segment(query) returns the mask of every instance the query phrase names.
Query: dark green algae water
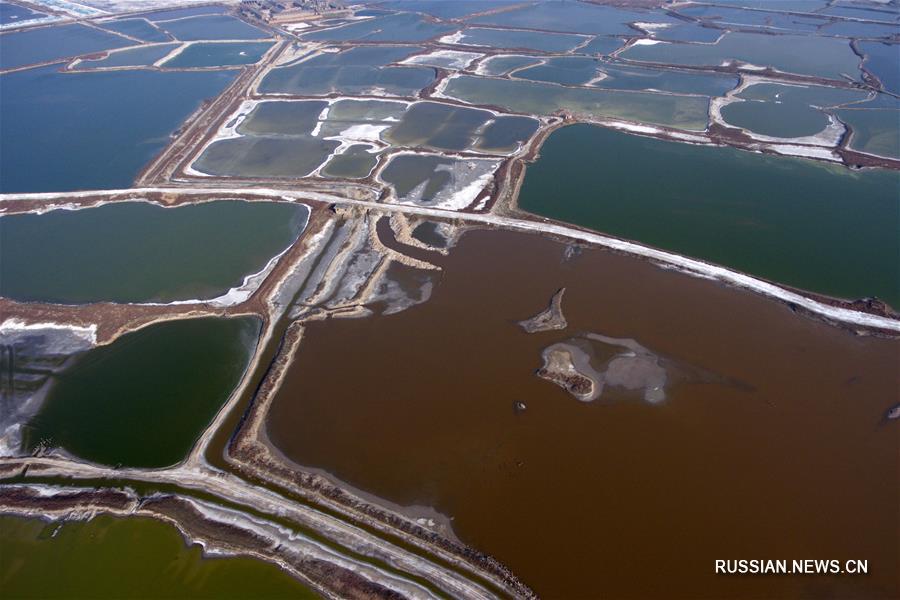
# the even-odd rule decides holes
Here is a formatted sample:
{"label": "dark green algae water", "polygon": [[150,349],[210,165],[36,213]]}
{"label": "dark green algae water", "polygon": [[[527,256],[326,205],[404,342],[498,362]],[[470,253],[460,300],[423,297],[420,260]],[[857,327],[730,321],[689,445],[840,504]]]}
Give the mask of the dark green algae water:
{"label": "dark green algae water", "polygon": [[900,234],[900,173],[884,170],[853,171],[841,166],[797,158],[769,156],[727,148],[697,146],[637,136],[588,125],[573,125],[552,133],[541,149],[539,161],[528,166],[518,203],[523,210],[722,265],[783,284],[842,298],[876,296],[900,308],[900,275],[897,268]]}
{"label": "dark green algae water", "polygon": [[199,545],[188,546],[174,526],[148,518],[119,518],[103,515],[86,522],[50,523],[37,519],[2,516],[0,520],[0,537],[2,544],[0,555],[0,597],[11,598],[316,598],[317,595],[274,565],[245,557],[204,558]]}
{"label": "dark green algae water", "polygon": [[290,245],[305,228],[309,209],[299,204],[224,200],[171,208],[140,202],[126,202],[79,210],[57,210],[42,214],[0,216],[0,295],[17,300],[63,303],[84,303],[100,301],[135,302],[165,302],[216,297],[241,284],[245,276],[260,271],[272,257]]}
{"label": "dark green algae water", "polygon": [[107,465],[150,468],[171,466],[182,460],[233,390],[245,370],[257,342],[261,323],[256,317],[227,318],[207,318],[162,322],[125,335],[108,345],[96,348],[78,357],[75,363],[55,378],[44,404],[25,429],[25,445],[30,451],[43,441],[47,446],[60,447],[83,459]]}

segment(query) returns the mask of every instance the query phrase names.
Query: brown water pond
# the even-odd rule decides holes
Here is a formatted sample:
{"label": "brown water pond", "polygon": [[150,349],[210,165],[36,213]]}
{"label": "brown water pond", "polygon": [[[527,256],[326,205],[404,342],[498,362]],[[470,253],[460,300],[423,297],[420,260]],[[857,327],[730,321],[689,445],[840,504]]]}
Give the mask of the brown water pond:
{"label": "brown water pond", "polygon": [[[564,245],[533,235],[494,231],[468,232],[442,264],[444,270],[429,301],[393,316],[312,323],[272,410],[267,432],[274,443],[296,463],[322,469],[357,487],[402,505],[429,505],[450,517],[461,540],[500,559],[543,597],[658,597],[895,597],[898,593],[898,422],[884,419],[897,397],[898,342],[858,336],[796,314],[782,304],[605,251],[584,250],[567,259]],[[640,394],[620,393],[581,403],[559,387],[535,376],[544,347],[588,332],[635,341],[666,362],[703,377],[671,377],[662,403],[647,403]],[[868,559],[868,576],[716,576],[715,559]],[[515,323],[544,310],[553,292],[568,287],[562,304],[568,328],[528,335]]]}

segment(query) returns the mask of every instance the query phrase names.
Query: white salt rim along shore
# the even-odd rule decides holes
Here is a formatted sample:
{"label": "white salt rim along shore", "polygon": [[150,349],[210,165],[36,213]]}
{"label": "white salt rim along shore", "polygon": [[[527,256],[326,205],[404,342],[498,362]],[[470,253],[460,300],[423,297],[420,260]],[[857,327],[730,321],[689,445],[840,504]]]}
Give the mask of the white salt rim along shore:
{"label": "white salt rim along shore", "polygon": [[[386,205],[380,202],[350,199],[314,191],[277,190],[272,188],[232,188],[228,189],[195,187],[178,189],[179,194],[228,194],[307,199],[328,203],[354,205],[441,218],[448,218],[503,227],[514,230],[540,232],[583,241],[674,266],[682,267],[686,273],[699,277],[710,277],[724,283],[756,292],[762,295],[799,306],[813,314],[841,323],[886,330],[900,333],[900,320],[846,308],[836,307],[785,289],[775,284],[723,267],[623,240],[559,224],[506,217],[490,213],[484,214],[465,213],[405,204]],[[7,194],[0,194],[0,202],[15,200],[47,200],[99,196],[113,196],[132,193],[172,193],[174,188],[158,187],[110,190]]]}
{"label": "white salt rim along shore", "polygon": [[97,344],[97,325],[93,324],[82,326],[77,325],[53,322],[29,322],[17,317],[11,317],[0,323],[0,336],[16,332],[44,330],[64,330],[72,333],[76,336],[88,342],[93,346]]}
{"label": "white salt rim along shore", "polygon": [[[403,151],[393,154],[383,165],[376,176],[376,180],[387,188],[391,190],[390,198],[385,201],[394,204],[422,207],[417,201],[402,199],[397,196],[394,186],[382,179],[381,174],[398,156],[437,156],[443,158],[448,158],[460,165],[471,162],[480,163],[484,172],[464,184],[462,188],[453,190],[460,182],[451,177],[451,181],[441,190],[435,194],[436,201],[428,207],[452,211],[461,211],[472,205],[477,197],[492,180],[502,161],[498,159],[486,158],[456,158],[437,153],[432,153],[408,151]],[[417,191],[421,192],[428,183],[424,181],[406,195],[415,196]],[[453,170],[451,165],[438,165],[435,172]]]}
{"label": "white salt rim along shore", "polygon": [[[278,263],[279,259],[287,253],[302,236],[307,228],[312,210],[310,206],[284,195],[273,189],[272,202],[286,201],[306,208],[306,218],[296,237],[281,251],[269,259],[261,270],[244,276],[240,285],[231,288],[221,295],[208,299],[190,299],[167,302],[121,302],[116,304],[134,306],[172,306],[196,304],[204,304],[222,308],[237,305],[249,299],[259,288]],[[59,204],[29,212],[28,214],[43,214],[56,210],[86,210],[114,203],[109,201],[101,201],[89,206],[84,206],[71,203]],[[141,202],[167,209],[177,209],[185,205],[169,205],[157,203],[144,198],[130,198],[121,202]],[[202,200],[193,204],[203,204],[213,202],[226,201],[249,202],[241,198],[222,197]],[[93,329],[93,339],[92,344],[96,344],[96,325],[90,325]],[[56,324],[56,328],[71,329],[75,326]],[[4,331],[5,321],[0,327],[0,336]],[[0,203],[4,199],[0,194]]]}

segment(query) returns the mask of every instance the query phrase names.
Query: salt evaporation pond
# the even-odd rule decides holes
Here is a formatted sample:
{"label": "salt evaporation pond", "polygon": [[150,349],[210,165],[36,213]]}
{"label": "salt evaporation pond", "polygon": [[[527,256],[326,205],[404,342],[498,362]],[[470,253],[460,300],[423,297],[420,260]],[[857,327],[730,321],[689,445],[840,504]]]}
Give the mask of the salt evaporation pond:
{"label": "salt evaporation pond", "polygon": [[502,107],[511,111],[528,114],[550,114],[562,109],[584,116],[616,118],[693,130],[705,130],[708,120],[708,98],[637,92],[621,92],[592,88],[576,88],[522,80],[494,79],[462,75],[450,79],[444,91],[445,96],[469,103]]}
{"label": "salt evaporation pond", "polygon": [[245,557],[236,558],[204,557],[202,548],[195,544],[188,546],[174,525],[143,517],[120,518],[103,515],[85,521],[60,523],[0,515],[0,537],[3,541],[4,552],[0,553],[0,584],[7,598],[48,598],[71,597],[117,600],[121,598],[155,597],[178,598],[317,598],[314,593],[275,565]]}
{"label": "salt evaporation pond", "polygon": [[140,170],[170,142],[170,135],[206,99],[216,97],[235,78],[235,71],[185,72],[165,72],[146,70],[79,73],[59,73],[54,65],[0,76],[0,129],[0,189],[3,193],[64,191],[129,187]]}
{"label": "salt evaporation pond", "polygon": [[163,42],[170,41],[171,38],[159,29],[143,19],[123,19],[99,23],[104,29],[116,31],[149,42]]}
{"label": "salt evaporation pond", "polygon": [[586,42],[588,38],[580,35],[545,33],[530,31],[481,28],[468,28],[454,38],[458,37],[457,44],[484,47],[522,49],[531,49],[548,52],[567,52]]}
{"label": "salt evaporation pond", "polygon": [[258,62],[271,47],[274,42],[257,42],[215,43],[193,43],[171,59],[161,65],[166,68],[188,68],[244,65]]}
{"label": "salt evaporation pond", "polygon": [[217,201],[174,208],[135,202],[119,203],[81,210],[56,210],[43,214],[8,215],[0,217],[0,295],[17,300],[62,303],[84,303],[101,301],[136,302],[206,299],[217,297],[242,284],[244,277],[262,270],[271,259],[291,244],[303,230],[308,218],[308,209],[303,205],[268,202]]}
{"label": "salt evaporation pond", "polygon": [[422,49],[417,47],[374,46],[353,48],[339,52],[323,53],[303,61],[275,68],[268,72],[259,84],[259,93],[272,94],[322,95],[333,93],[356,94],[371,94],[375,93],[404,96],[411,96],[431,83],[435,77],[434,69],[425,67],[385,66],[401,60]]}
{"label": "salt evaporation pond", "polygon": [[528,166],[518,205],[527,211],[735,268],[741,271],[811,291],[846,298],[877,296],[896,307],[900,305],[900,283],[896,266],[898,251],[897,225],[900,208],[896,192],[900,177],[896,171],[878,170],[852,171],[842,166],[789,157],[761,155],[730,148],[705,147],[636,136],[588,125],[576,125],[553,132],[541,148],[539,161]]}
{"label": "salt evaporation pond", "polygon": [[721,108],[721,115],[726,122],[762,135],[786,138],[815,135],[829,125],[829,118],[823,110],[849,103],[853,106],[867,98],[867,92],[856,89],[842,89],[811,85],[806,86],[760,83],[749,86],[735,96],[740,99]]}
{"label": "salt evaporation pond", "polygon": [[24,428],[24,444],[29,451],[41,446],[60,447],[80,458],[105,465],[154,468],[169,466],[183,460],[201,433],[227,399],[243,374],[255,348],[261,324],[256,317],[190,319],[158,323],[124,336],[110,344],[87,351],[62,373],[55,375],[49,391],[39,411]]}
{"label": "salt evaporation pond", "polygon": [[156,23],[159,27],[177,39],[184,41],[201,40],[232,40],[261,39],[271,37],[268,33],[241,20],[227,15],[205,15]]}
{"label": "salt evaporation pond", "polygon": [[409,13],[398,13],[355,22],[345,25],[304,34],[302,39],[312,41],[352,41],[356,40],[382,42],[416,42],[428,40],[449,32],[455,28],[451,24],[437,23],[425,19],[420,15]]}
{"label": "salt evaporation pond", "polygon": [[180,44],[175,42],[171,43],[138,46],[110,53],[103,58],[97,59],[82,60],[73,68],[83,69],[130,66],[148,66],[170,54]]}
{"label": "salt evaporation pond", "polygon": [[[268,439],[290,459],[403,507],[428,506],[452,519],[452,529],[465,542],[503,562],[541,597],[581,598],[588,589],[596,596],[615,598],[695,598],[699,589],[712,598],[783,598],[810,584],[809,576],[738,578],[717,576],[710,566],[722,555],[759,556],[855,555],[869,557],[869,577],[820,579],[816,588],[821,596],[865,597],[896,588],[897,543],[894,527],[898,495],[896,430],[883,417],[896,400],[897,341],[861,336],[798,315],[783,305],[750,293],[660,268],[643,260],[597,249],[573,249],[542,236],[492,230],[466,232],[441,264],[441,278],[428,301],[391,316],[307,323],[299,349],[275,398],[266,423]],[[543,348],[587,332],[636,342],[670,365],[663,403],[651,404],[640,393],[608,388],[594,402],[581,402],[559,387],[536,376]],[[567,287],[562,305],[568,328],[528,335],[515,322],[541,312],[559,287]],[[618,348],[588,347],[601,362]],[[666,559],[647,572],[648,549]],[[758,489],[767,489],[771,501],[761,503]],[[686,538],[696,551],[684,552]]]}
{"label": "salt evaporation pond", "polygon": [[513,10],[500,12],[475,18],[471,22],[486,25],[496,25],[517,28],[577,33],[614,35],[621,34],[633,35],[635,31],[628,26],[628,22],[647,22],[666,23],[679,22],[661,12],[637,11],[577,2],[566,2],[561,0],[535,3]]}
{"label": "salt evaporation pond", "polygon": [[36,11],[32,9],[7,2],[0,2],[0,25],[6,25],[45,17],[48,15]]}
{"label": "salt evaporation pond", "polygon": [[861,74],[859,69],[860,59],[853,51],[848,40],[844,39],[801,35],[764,35],[753,33],[732,32],[725,34],[716,44],[699,44],[665,43],[632,46],[621,53],[620,58],[637,61],[667,64],[716,67],[726,60],[737,60],[759,67],[771,67],[784,72],[841,80],[847,75],[852,79],[859,79]]}
{"label": "salt evaporation pond", "polygon": [[393,0],[377,5],[381,8],[402,11],[423,12],[444,19],[450,19],[462,17],[470,14],[479,13],[505,7],[516,0],[468,0],[461,2],[449,2],[445,0]]}
{"label": "salt evaporation pond", "polygon": [[6,69],[79,55],[131,45],[131,42],[119,36],[93,28],[78,24],[45,27],[0,34],[0,68]]}

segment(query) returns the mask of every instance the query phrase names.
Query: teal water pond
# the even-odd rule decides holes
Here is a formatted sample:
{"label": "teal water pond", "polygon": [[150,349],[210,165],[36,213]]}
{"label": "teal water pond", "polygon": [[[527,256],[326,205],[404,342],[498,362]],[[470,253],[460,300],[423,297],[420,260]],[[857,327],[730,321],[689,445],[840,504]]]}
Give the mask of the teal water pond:
{"label": "teal water pond", "polygon": [[894,306],[900,306],[900,284],[897,267],[900,202],[897,195],[900,173],[883,170],[852,171],[844,167],[803,159],[762,155],[729,148],[697,146],[631,135],[588,125],[576,125],[553,132],[541,149],[539,161],[528,167],[518,203],[523,210],[726,266],[787,285],[843,298],[878,296]]}

